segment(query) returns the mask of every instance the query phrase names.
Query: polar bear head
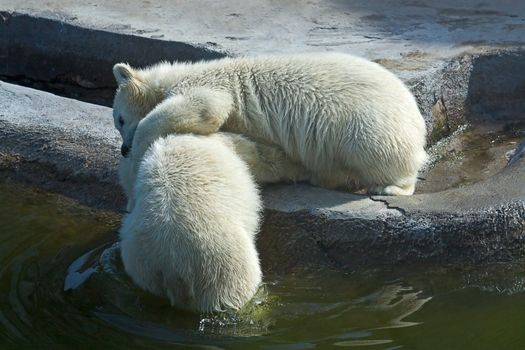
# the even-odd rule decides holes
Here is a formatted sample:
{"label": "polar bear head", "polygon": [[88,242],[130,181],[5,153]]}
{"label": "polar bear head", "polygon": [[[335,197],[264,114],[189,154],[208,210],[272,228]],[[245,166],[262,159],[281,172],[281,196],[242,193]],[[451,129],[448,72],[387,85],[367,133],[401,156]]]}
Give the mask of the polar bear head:
{"label": "polar bear head", "polygon": [[153,109],[158,102],[153,90],[149,85],[143,74],[140,70],[136,70],[127,64],[123,63],[118,63],[113,68],[113,73],[118,85],[113,105],[113,111],[114,125],[121,134],[123,141],[121,149],[122,155],[126,158],[132,143],[136,128],[141,119],[145,117],[147,113]]}

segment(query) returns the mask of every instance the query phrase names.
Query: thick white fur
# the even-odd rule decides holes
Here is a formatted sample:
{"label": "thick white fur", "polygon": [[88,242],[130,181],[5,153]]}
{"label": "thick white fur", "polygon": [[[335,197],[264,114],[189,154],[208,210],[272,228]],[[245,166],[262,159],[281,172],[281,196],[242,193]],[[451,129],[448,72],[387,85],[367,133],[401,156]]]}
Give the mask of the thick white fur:
{"label": "thick white fur", "polygon": [[[289,158],[304,165],[312,174],[312,182],[325,187],[336,187],[354,184],[373,193],[395,195],[409,195],[413,193],[418,171],[428,158],[425,151],[426,127],[413,96],[398,78],[377,64],[346,54],[327,53],[250,58],[229,58],[208,62],[189,64],[176,64],[162,63],[145,69],[135,70],[124,64],[115,64],[114,73],[119,84],[114,103],[115,122],[123,137],[125,145],[134,148],[137,156],[146,150],[137,150],[155,135],[134,133],[139,121],[156,124],[156,128],[145,128],[141,130],[163,130],[163,135],[171,132],[207,134],[222,130],[243,134],[254,140],[280,146]],[[124,120],[124,126],[118,124],[119,116]]]}
{"label": "thick white fur", "polygon": [[228,135],[217,134],[212,136],[172,135],[156,140],[147,151],[140,165],[136,181],[130,176],[133,158],[123,158],[119,171],[125,190],[135,199],[130,212],[124,219],[120,233],[122,258],[126,271],[139,286],[156,294],[168,297],[173,305],[194,311],[205,312],[240,308],[254,295],[261,281],[261,273],[254,239],[258,229],[261,204],[257,189],[247,166],[233,151],[233,142]]}
{"label": "thick white fur", "polygon": [[[218,132],[207,136],[210,141],[221,145],[221,147],[227,147],[244,161],[248,167],[253,177],[257,183],[295,182],[309,179],[309,172],[300,164],[290,160],[280,148],[259,143],[254,142],[241,135],[224,132]],[[135,155],[134,149],[128,158],[121,158],[118,169],[119,181],[128,200],[127,207],[128,212],[132,209],[134,201],[133,188],[137,175],[137,171],[140,165],[142,159]],[[156,137],[153,131],[144,132],[152,135],[150,140],[154,141],[160,137],[165,135],[161,131],[157,131]],[[138,129],[140,134],[142,129],[151,127],[150,124],[140,122]],[[140,149],[148,148],[150,144]],[[223,166],[228,167],[227,162]]]}

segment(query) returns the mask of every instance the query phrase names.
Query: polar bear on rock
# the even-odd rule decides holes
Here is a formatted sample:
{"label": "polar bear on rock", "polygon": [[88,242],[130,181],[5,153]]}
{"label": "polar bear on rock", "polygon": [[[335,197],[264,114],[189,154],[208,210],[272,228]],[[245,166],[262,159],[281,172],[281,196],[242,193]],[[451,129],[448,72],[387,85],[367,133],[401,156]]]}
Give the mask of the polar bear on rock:
{"label": "polar bear on rock", "polygon": [[240,308],[254,296],[261,281],[261,272],[255,244],[255,236],[259,227],[259,215],[261,203],[258,191],[247,164],[237,155],[235,143],[248,143],[241,149],[248,149],[252,143],[238,135],[219,133],[210,136],[188,135],[172,135],[158,139],[149,147],[139,165],[136,178],[132,177],[133,158],[122,158],[119,168],[120,180],[129,198],[129,213],[125,216],[120,232],[122,260],[126,271],[137,285],[155,294],[166,297],[177,307],[199,312],[209,312]]}
{"label": "polar bear on rock", "polygon": [[[336,53],[319,53],[245,58],[226,58],[213,61],[193,63],[162,63],[143,69],[134,69],[126,64],[115,64],[113,71],[119,85],[114,102],[114,120],[123,137],[122,154],[126,155],[132,148],[134,156],[139,158],[158,135],[148,134],[147,130],[162,130],[162,134],[176,133],[211,134],[220,130],[244,135],[257,142],[280,147],[290,160],[301,164],[309,173],[309,182],[328,188],[344,187],[351,190],[365,189],[371,194],[410,195],[414,192],[418,171],[426,161],[426,127],[413,95],[397,77],[379,65],[351,55]],[[136,129],[140,121],[157,126],[152,128]]]}

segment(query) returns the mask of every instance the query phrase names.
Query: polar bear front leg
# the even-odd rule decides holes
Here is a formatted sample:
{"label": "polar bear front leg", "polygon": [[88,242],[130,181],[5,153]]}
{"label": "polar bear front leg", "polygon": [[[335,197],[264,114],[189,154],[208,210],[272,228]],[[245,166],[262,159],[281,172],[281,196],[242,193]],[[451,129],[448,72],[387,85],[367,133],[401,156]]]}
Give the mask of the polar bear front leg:
{"label": "polar bear front leg", "polygon": [[133,168],[132,159],[130,158],[121,157],[119,161],[118,170],[118,176],[119,182],[122,188],[127,200],[126,211],[130,212],[132,209],[134,204],[133,191],[136,177]]}
{"label": "polar bear front leg", "polygon": [[134,135],[131,147],[133,157],[140,160],[151,144],[157,139],[172,133],[176,133],[180,134],[187,133],[206,135],[217,132],[221,126],[225,123],[229,116],[233,107],[233,101],[229,93],[222,91],[209,89],[204,87],[193,88],[181,94],[170,97],[166,99],[158,105],[140,121]]}
{"label": "polar bear front leg", "polygon": [[255,144],[257,157],[251,163],[247,162],[255,177],[257,182],[264,183],[289,182],[293,182],[309,180],[311,176],[308,170],[302,165],[290,159],[280,147],[257,143]]}
{"label": "polar bear front leg", "polygon": [[219,139],[239,155],[242,160],[247,164],[256,182],[262,184],[266,183],[289,182],[293,182],[307,180],[310,178],[310,173],[304,166],[290,159],[280,147],[273,145],[269,145],[255,142],[241,135],[227,132],[218,132],[212,136]]}

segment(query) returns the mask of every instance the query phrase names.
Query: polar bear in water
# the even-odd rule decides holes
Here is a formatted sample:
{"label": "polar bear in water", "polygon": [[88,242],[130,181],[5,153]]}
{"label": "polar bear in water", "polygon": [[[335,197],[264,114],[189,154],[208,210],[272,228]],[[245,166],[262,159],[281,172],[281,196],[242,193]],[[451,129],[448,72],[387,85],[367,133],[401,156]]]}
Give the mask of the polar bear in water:
{"label": "polar bear in water", "polygon": [[168,297],[174,306],[194,311],[205,312],[240,308],[254,296],[262,280],[255,240],[259,225],[261,202],[257,187],[250,171],[260,182],[273,182],[285,180],[299,180],[305,171],[301,166],[288,162],[285,153],[275,147],[259,145],[239,135],[224,133],[217,133],[209,136],[188,135],[171,135],[156,140],[148,149],[138,167],[136,179],[133,174],[133,157],[122,158],[119,168],[120,181],[128,197],[128,213],[124,219],[120,232],[122,260],[126,271],[137,285],[155,294]]}

